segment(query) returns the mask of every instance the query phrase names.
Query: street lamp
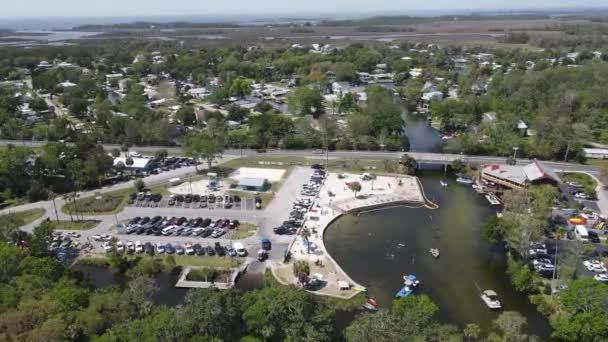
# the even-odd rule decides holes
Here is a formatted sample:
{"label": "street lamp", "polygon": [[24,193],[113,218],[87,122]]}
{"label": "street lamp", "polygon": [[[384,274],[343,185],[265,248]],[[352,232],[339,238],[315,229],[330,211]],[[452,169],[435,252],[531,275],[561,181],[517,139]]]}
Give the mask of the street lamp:
{"label": "street lamp", "polygon": [[516,156],[517,152],[519,149],[519,147],[517,146],[513,146],[513,152],[514,150],[513,159],[516,160]]}

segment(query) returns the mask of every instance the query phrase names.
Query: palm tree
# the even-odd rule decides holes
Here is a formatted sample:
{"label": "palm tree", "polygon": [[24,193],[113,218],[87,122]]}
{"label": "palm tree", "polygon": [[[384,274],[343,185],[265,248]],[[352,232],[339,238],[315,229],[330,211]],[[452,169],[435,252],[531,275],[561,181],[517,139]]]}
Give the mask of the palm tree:
{"label": "palm tree", "polygon": [[466,340],[469,341],[472,339],[477,339],[479,336],[481,330],[479,326],[473,323],[469,323],[471,324],[467,324],[463,331],[464,336],[468,339]]}
{"label": "palm tree", "polygon": [[130,173],[132,177],[133,174],[133,169],[131,167],[134,163],[134,162],[133,158],[129,157],[127,157],[126,161],[125,161],[127,166],[130,168]]}
{"label": "palm tree", "polygon": [[309,229],[308,228],[304,228],[301,233],[302,239],[307,242],[306,243],[307,250],[307,254],[310,254],[310,244],[308,239],[311,235],[311,233]]}
{"label": "palm tree", "polygon": [[56,217],[56,220],[59,221],[58,213],[55,200],[57,196],[56,192],[55,194],[52,190],[50,191],[49,191],[48,195],[51,199],[53,204]]}
{"label": "palm tree", "polygon": [[309,263],[303,260],[298,260],[294,262],[293,267],[293,271],[295,276],[298,280],[299,282],[303,284],[306,280],[310,273],[310,268]]}
{"label": "palm tree", "polygon": [[358,182],[350,182],[346,184],[352,192],[353,191],[355,194],[355,199],[358,191],[359,192],[360,192],[362,188],[361,184]]}

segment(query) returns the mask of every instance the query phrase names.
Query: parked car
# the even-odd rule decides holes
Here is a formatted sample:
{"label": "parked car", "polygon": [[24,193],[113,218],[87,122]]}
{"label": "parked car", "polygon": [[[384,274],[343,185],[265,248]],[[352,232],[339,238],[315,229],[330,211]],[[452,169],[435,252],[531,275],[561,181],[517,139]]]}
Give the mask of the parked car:
{"label": "parked car", "polygon": [[156,243],[156,250],[157,254],[161,254],[165,253],[165,247],[164,245],[160,243]]}
{"label": "parked car", "polygon": [[175,250],[176,254],[181,255],[185,254],[185,250],[184,247],[178,244],[178,245],[175,246]]}
{"label": "parked car", "polygon": [[224,247],[218,242],[216,242],[214,248],[215,251],[218,256],[224,256],[226,255],[226,251]]}
{"label": "parked car", "polygon": [[196,244],[193,246],[194,252],[197,256],[199,256],[205,255],[205,250],[200,244]]}
{"label": "parked car", "polygon": [[172,244],[168,243],[165,246],[166,253],[169,254],[173,254],[175,253],[175,249]]}
{"label": "parked car", "polygon": [[248,253],[243,244],[239,242],[235,242],[233,245],[233,247],[235,250],[238,256],[242,257],[246,257]]}
{"label": "parked car", "polygon": [[135,243],[135,251],[136,253],[140,253],[144,252],[144,250],[143,245],[141,241],[137,240]]}
{"label": "parked car", "polygon": [[185,251],[185,254],[189,255],[193,255],[195,252],[195,251],[191,243],[185,243],[184,247]]}
{"label": "parked car", "polygon": [[212,256],[214,256],[216,254],[214,249],[210,246],[208,246],[205,248],[207,255]]}

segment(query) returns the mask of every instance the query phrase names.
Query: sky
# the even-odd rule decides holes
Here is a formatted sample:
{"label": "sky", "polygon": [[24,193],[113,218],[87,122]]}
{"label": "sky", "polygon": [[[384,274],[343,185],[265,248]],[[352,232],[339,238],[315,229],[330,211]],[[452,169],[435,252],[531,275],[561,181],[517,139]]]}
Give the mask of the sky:
{"label": "sky", "polygon": [[545,8],[573,8],[608,7],[608,1],[604,0],[462,0],[436,0],[432,1],[412,0],[27,0],[23,1],[9,0],[2,0],[0,17],[49,16],[196,16],[223,15],[291,15],[322,14],[337,16],[342,12],[351,14],[356,13],[413,13],[429,10],[471,10]]}

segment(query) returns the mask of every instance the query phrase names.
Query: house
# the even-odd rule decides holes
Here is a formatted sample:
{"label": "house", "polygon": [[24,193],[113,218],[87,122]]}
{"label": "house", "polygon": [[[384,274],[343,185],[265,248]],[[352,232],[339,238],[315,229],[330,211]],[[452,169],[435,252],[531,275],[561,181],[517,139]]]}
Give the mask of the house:
{"label": "house", "polygon": [[47,69],[52,67],[52,63],[51,65],[48,61],[42,61],[38,64],[37,68],[43,69]]}
{"label": "house", "polygon": [[491,123],[496,121],[497,117],[497,113],[495,112],[486,112],[482,114],[482,122],[487,123]]}
{"label": "house", "polygon": [[270,184],[266,178],[240,178],[239,181],[239,188],[242,190],[247,191],[264,192],[268,190]]}
{"label": "house", "polygon": [[203,98],[208,96],[211,94],[206,88],[200,87],[202,88],[192,88],[188,90],[188,94],[194,97],[201,98]]}
{"label": "house", "polygon": [[608,159],[608,149],[606,148],[584,148],[585,157],[591,159]]}
{"label": "house", "polygon": [[124,77],[122,73],[117,73],[113,74],[107,74],[106,77],[106,81],[110,82],[114,80],[119,80],[123,78]]}
{"label": "house", "polygon": [[421,68],[412,68],[408,73],[412,78],[416,78],[421,76],[423,71]]}
{"label": "house", "polygon": [[139,62],[144,62],[146,59],[144,55],[140,54],[136,55],[133,61],[132,64],[141,63]]}
{"label": "house", "polygon": [[349,82],[333,82],[331,86],[332,88],[332,93],[341,96],[352,91],[352,87]]}
{"label": "house", "polygon": [[579,52],[574,52],[566,54],[566,58],[570,60],[572,62],[576,62],[577,59],[579,55]]}
{"label": "house", "polygon": [[231,120],[228,120],[227,123],[228,129],[231,130],[239,129],[241,125],[239,122]]}
{"label": "house", "polygon": [[364,83],[368,83],[370,81],[371,77],[369,73],[365,72],[357,72],[356,74],[358,79],[362,82]]}
{"label": "house", "polygon": [[438,91],[429,91],[431,92],[427,92],[422,95],[421,99],[426,102],[430,102],[434,100],[437,101],[442,101],[443,97],[443,93]]}
{"label": "house", "polygon": [[58,84],[57,86],[65,89],[66,88],[70,88],[75,87],[78,85],[69,81],[65,81]]}
{"label": "house", "polygon": [[116,166],[120,163],[124,165],[127,170],[131,170],[139,172],[146,172],[151,170],[156,167],[156,163],[153,159],[133,157],[132,159],[133,163],[132,165],[127,165],[127,158],[123,157],[118,157],[113,160],[113,165]]}
{"label": "house", "polygon": [[522,136],[526,136],[528,131],[528,127],[526,123],[522,120],[519,120],[517,126],[517,128]]}
{"label": "house", "polygon": [[545,184],[557,185],[561,180],[552,169],[544,165],[537,160],[533,160],[530,164],[524,166],[518,165],[506,165],[492,164],[482,166],[480,170],[480,178],[488,182],[492,182],[504,188],[511,189],[520,189],[532,184],[536,185]]}
{"label": "house", "polygon": [[593,53],[592,51],[593,59],[598,60],[602,58],[602,52],[598,51],[594,51]]}

